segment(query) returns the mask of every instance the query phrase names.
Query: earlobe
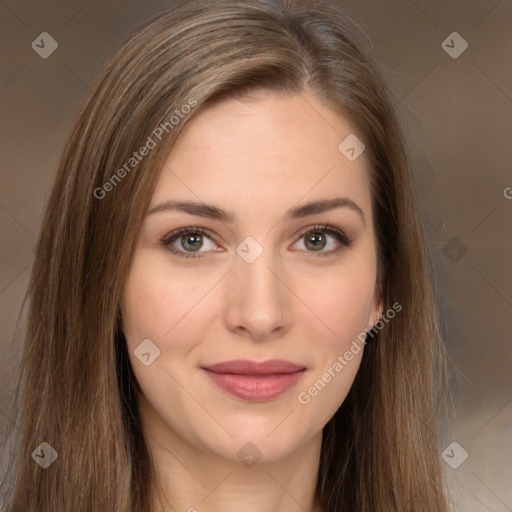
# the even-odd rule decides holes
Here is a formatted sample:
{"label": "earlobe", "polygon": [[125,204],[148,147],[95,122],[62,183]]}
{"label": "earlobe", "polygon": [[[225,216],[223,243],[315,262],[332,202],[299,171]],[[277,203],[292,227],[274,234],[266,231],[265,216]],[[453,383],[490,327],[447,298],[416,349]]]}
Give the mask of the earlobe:
{"label": "earlobe", "polygon": [[379,308],[376,312],[372,317],[372,321],[370,323],[367,327],[368,330],[371,330],[376,325],[378,321],[382,318],[383,314],[379,306]]}
{"label": "earlobe", "polygon": [[381,295],[378,286],[376,286],[375,291],[374,302],[372,310],[372,314],[371,316],[369,325],[367,326],[368,330],[372,329],[381,318],[383,315],[383,311]]}

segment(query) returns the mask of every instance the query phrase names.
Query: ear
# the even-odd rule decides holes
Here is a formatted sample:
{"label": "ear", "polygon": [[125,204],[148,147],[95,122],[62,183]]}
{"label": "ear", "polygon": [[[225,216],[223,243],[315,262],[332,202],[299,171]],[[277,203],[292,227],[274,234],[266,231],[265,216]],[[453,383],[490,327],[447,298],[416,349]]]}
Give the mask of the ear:
{"label": "ear", "polygon": [[383,313],[383,307],[381,293],[378,284],[376,284],[374,294],[374,298],[372,304],[368,321],[367,329],[371,329],[376,324],[380,317]]}

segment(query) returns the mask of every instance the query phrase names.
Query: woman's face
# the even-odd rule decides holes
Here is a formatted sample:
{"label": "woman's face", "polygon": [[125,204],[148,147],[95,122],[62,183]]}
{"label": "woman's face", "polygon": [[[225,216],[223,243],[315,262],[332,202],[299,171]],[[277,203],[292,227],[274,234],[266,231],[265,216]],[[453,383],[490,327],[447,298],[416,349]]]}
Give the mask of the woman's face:
{"label": "woman's face", "polygon": [[[123,324],[133,369],[142,391],[140,406],[144,427],[163,445],[177,438],[200,451],[234,460],[248,455],[270,461],[284,457],[317,436],[345,399],[358,370],[363,352],[360,335],[377,321],[380,309],[375,294],[377,266],[366,155],[351,151],[351,139],[339,146],[353,131],[350,125],[322,104],[309,92],[286,99],[269,94],[248,102],[229,99],[196,115],[181,134],[161,173],[141,232],[122,300]],[[289,365],[256,365],[273,360],[287,361]],[[323,209],[323,201],[339,200],[338,205]],[[206,370],[226,361],[226,366]]]}

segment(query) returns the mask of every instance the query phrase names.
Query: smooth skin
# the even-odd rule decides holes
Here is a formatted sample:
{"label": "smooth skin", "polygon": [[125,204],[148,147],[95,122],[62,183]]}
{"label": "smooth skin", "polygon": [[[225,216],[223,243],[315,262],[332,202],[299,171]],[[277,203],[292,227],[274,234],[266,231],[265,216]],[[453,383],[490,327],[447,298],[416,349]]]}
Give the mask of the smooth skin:
{"label": "smooth skin", "polygon": [[[123,325],[133,370],[142,390],[139,405],[143,428],[168,500],[178,511],[221,512],[289,512],[320,511],[314,499],[323,427],[342,404],[358,372],[363,349],[305,405],[298,400],[299,393],[307,390],[347,351],[359,334],[375,324],[382,310],[376,291],[377,259],[367,164],[364,153],[352,162],[337,147],[353,130],[349,123],[320,102],[311,92],[286,97],[264,92],[248,100],[228,99],[196,115],[185,127],[160,174],[141,232],[122,300]],[[253,402],[232,396],[218,387],[200,367],[233,359],[265,360],[282,358],[307,367],[297,385],[271,401]],[[288,210],[309,202],[346,197],[361,209],[344,206],[298,218],[286,217]],[[234,215],[234,221],[212,218],[164,207],[168,201],[186,201],[212,205]],[[160,355],[146,367],[133,352],[147,338],[160,350]],[[250,236],[264,251],[250,264],[236,251],[239,246],[253,254],[258,245],[245,245]],[[313,227],[320,223],[341,231],[353,242],[347,247],[329,233]],[[243,464],[237,454],[242,449],[242,453],[262,457],[251,468]],[[172,237],[172,231],[191,227],[192,233]],[[203,228],[207,234],[194,234],[193,228]]]}

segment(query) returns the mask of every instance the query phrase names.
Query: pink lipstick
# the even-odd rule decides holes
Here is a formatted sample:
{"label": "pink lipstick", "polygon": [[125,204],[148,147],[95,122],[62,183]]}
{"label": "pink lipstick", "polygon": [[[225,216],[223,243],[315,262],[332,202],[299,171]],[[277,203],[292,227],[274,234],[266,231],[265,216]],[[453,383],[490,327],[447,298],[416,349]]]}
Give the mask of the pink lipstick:
{"label": "pink lipstick", "polygon": [[272,360],[261,362],[256,362],[248,360],[234,360],[201,367],[209,377],[222,389],[237,397],[251,401],[263,401],[275,398],[283,393],[296,384],[306,369],[306,367],[282,360]]}

